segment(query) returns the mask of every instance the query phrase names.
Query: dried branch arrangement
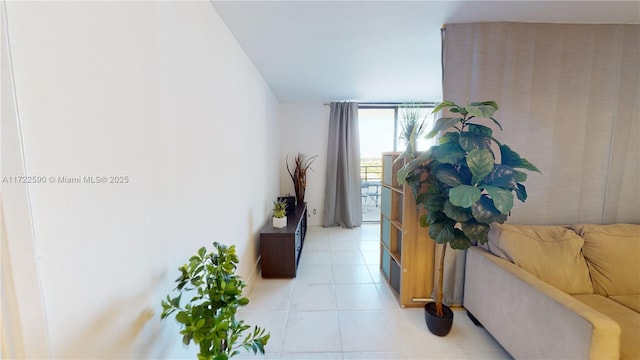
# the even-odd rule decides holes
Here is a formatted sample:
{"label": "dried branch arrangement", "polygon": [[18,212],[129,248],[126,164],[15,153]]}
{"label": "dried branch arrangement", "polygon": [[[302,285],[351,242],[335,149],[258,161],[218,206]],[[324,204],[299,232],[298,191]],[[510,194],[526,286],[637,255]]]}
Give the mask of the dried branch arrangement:
{"label": "dried branch arrangement", "polygon": [[307,180],[306,176],[307,172],[317,156],[307,157],[307,155],[302,153],[298,153],[294,160],[293,168],[294,167],[293,173],[289,166],[288,155],[286,159],[286,164],[287,170],[290,175],[294,185],[296,200],[298,204],[302,204],[304,201]]}

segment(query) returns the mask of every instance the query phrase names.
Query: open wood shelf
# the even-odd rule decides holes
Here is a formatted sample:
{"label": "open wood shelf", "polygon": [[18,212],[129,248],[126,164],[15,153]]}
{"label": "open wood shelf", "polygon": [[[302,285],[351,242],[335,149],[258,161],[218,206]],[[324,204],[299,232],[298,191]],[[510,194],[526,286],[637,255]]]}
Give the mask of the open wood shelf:
{"label": "open wood shelf", "polygon": [[404,165],[404,161],[396,161],[401,153],[395,152],[383,153],[383,167],[381,201],[381,257],[380,266],[382,274],[392,289],[401,307],[416,307],[424,305],[425,301],[416,301],[412,299],[427,299],[432,297],[433,283],[435,244],[428,236],[428,228],[420,227],[419,221],[420,215],[425,214],[424,210],[416,211],[416,205],[412,192],[407,185],[400,186],[397,181],[397,172]]}

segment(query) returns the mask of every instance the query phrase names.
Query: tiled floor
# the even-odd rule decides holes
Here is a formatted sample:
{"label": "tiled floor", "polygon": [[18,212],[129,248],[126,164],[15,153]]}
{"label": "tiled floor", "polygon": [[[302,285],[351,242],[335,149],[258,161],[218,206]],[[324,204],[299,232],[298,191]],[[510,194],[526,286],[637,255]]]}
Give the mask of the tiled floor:
{"label": "tiled floor", "polygon": [[430,334],[424,322],[423,309],[401,309],[385,283],[379,275],[379,225],[365,225],[356,229],[309,227],[296,279],[264,279],[259,277],[248,295],[251,301],[249,305],[240,310],[239,316],[249,324],[262,326],[272,333],[264,356],[242,353],[238,358],[297,359],[510,359],[508,355],[485,330],[472,324],[462,309],[455,310],[453,329],[447,337],[438,337]]}

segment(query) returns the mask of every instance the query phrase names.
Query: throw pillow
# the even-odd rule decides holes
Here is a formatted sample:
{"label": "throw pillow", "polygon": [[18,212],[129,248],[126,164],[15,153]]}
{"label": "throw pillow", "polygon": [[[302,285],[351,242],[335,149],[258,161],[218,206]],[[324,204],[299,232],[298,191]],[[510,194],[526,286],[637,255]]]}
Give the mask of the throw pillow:
{"label": "throw pillow", "polygon": [[582,238],[570,229],[559,226],[540,226],[499,224],[495,223],[491,225],[488,244],[490,251],[496,255],[510,261],[549,284],[569,294],[588,294],[593,293],[593,288],[589,274],[589,270],[581,251],[584,242]]}
{"label": "throw pillow", "polygon": [[576,233],[582,236],[585,242],[583,252],[590,270],[595,293],[607,296],[640,294],[640,225],[626,224],[601,225],[591,224],[577,224],[572,226]]}

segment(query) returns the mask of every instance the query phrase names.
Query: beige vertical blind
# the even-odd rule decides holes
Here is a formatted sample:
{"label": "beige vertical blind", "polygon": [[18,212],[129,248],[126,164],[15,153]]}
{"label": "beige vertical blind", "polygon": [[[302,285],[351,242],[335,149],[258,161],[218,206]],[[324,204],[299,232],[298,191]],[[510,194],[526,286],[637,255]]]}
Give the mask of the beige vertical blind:
{"label": "beige vertical blind", "polygon": [[[527,224],[613,223],[620,222],[640,223],[640,25],[597,25],[510,23],[476,23],[472,24],[448,24],[443,34],[444,98],[463,105],[471,101],[495,100],[500,107],[495,116],[503,125],[504,131],[497,131],[498,138],[538,166],[543,174],[531,173],[525,183],[529,196],[525,204],[517,201],[508,222]],[[449,252],[445,267],[445,300],[451,304],[460,304],[462,300],[465,251]]]}
{"label": "beige vertical blind", "polygon": [[475,23],[446,25],[444,48],[444,98],[461,103],[472,101],[496,100],[500,107],[495,116],[505,127],[499,138],[539,167],[544,175],[530,174],[526,184],[529,198],[525,204],[517,203],[508,222],[514,223],[541,224],[640,222],[640,25],[591,25],[512,23]]}

